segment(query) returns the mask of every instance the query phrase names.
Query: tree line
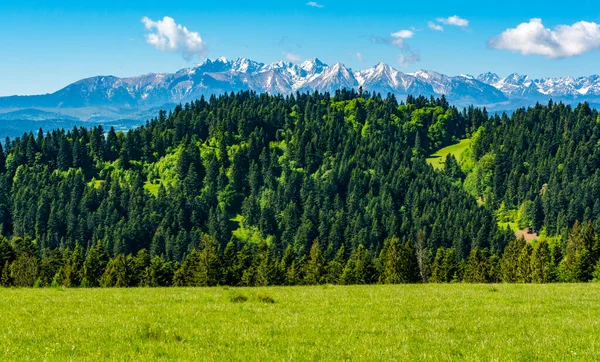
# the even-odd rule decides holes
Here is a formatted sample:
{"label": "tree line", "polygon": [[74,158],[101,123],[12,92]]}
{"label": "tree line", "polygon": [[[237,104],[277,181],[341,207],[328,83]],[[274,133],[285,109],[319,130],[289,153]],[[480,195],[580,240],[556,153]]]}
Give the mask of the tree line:
{"label": "tree line", "polygon": [[258,244],[236,244],[231,240],[221,252],[216,240],[205,233],[200,239],[200,249],[193,249],[181,262],[165,261],[161,256],[152,256],[144,249],[129,255],[120,254],[111,258],[100,241],[85,254],[78,243],[74,249],[55,250],[45,257],[41,257],[39,248],[31,239],[16,237],[10,241],[5,238],[0,239],[1,286],[36,287],[155,287],[178,286],[255,286],[339,284],[343,285],[366,284],[434,283],[535,283],[600,281],[600,240],[591,223],[581,225],[578,221],[570,231],[565,256],[559,249],[542,240],[534,246],[522,238],[510,241],[500,258],[486,249],[473,248],[466,259],[460,259],[454,248],[439,247],[433,259],[427,257],[418,246],[415,250],[410,241],[402,242],[398,237],[388,238],[377,256],[361,245],[349,252],[342,245],[331,260],[326,258],[317,239],[313,242],[308,255],[297,255],[290,244],[279,258],[265,241]]}

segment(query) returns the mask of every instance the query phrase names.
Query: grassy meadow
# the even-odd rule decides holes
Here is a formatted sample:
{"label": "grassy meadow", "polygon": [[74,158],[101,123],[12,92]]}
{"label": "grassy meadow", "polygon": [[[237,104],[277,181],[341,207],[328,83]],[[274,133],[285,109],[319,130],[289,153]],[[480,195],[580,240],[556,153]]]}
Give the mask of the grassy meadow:
{"label": "grassy meadow", "polygon": [[427,162],[435,168],[433,169],[441,169],[443,166],[447,156],[451,153],[459,162],[462,154],[471,144],[471,139],[464,139],[457,143],[440,149],[428,158],[427,157]]}
{"label": "grassy meadow", "polygon": [[513,360],[591,360],[600,357],[600,285],[590,284],[546,285],[406,285],[283,287],[256,288],[80,289],[0,289],[0,360],[90,360],[232,360],[236,361],[293,360]]}

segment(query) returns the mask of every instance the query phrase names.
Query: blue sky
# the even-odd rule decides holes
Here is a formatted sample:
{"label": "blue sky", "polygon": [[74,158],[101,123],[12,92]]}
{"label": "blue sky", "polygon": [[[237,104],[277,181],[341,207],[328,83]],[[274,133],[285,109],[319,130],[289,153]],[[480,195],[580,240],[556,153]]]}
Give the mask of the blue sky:
{"label": "blue sky", "polygon": [[[493,71],[502,76],[517,72],[534,76],[582,76],[600,72],[600,39],[595,31],[600,19],[600,5],[595,0],[578,0],[570,6],[563,1],[519,0],[487,1],[383,1],[319,0],[314,7],[301,0],[273,1],[245,1],[181,0],[172,2],[147,0],[114,1],[30,0],[1,0],[0,7],[0,95],[33,94],[52,92],[78,79],[96,75],[129,76],[152,72],[171,72],[201,62],[203,56],[232,58],[245,57],[267,63],[288,58],[298,60],[317,57],[327,63],[341,62],[355,69],[368,68],[381,60],[405,72],[429,69],[452,75]],[[149,43],[147,36],[157,28],[147,29],[142,22],[144,16],[155,23],[166,16],[202,38],[191,51],[183,51],[185,44],[174,45],[175,49]],[[452,25],[451,15],[469,22],[467,26]],[[391,35],[403,30],[400,39]],[[542,19],[536,23],[529,20],[534,18]],[[582,26],[572,26],[583,21]]]}

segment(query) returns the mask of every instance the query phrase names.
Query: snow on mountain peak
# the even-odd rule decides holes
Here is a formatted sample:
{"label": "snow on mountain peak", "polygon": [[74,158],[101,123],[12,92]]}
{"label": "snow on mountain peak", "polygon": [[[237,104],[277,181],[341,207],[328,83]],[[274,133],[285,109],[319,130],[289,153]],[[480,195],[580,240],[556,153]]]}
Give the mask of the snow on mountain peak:
{"label": "snow on mountain peak", "polygon": [[321,72],[327,65],[317,58],[312,58],[314,59],[307,60],[300,64],[300,68],[304,70],[309,73]]}
{"label": "snow on mountain peak", "polygon": [[[259,92],[288,94],[292,92],[321,91],[333,92],[339,89],[364,87],[364,91],[401,96],[412,95],[439,96],[443,94],[452,102],[458,105],[493,105],[515,100],[516,104],[524,104],[552,99],[556,101],[577,102],[585,100],[596,103],[600,102],[600,76],[595,75],[584,77],[562,77],[535,79],[514,72],[503,79],[491,71],[475,77],[470,75],[448,76],[431,70],[419,70],[411,74],[406,74],[381,61],[368,69],[354,71],[340,62],[329,66],[317,58],[307,60],[298,65],[284,61],[266,64],[243,58],[231,61],[221,56],[214,60],[207,59],[191,68],[185,68],[173,73],[149,74],[126,78],[107,77],[93,77],[78,81],[52,94],[46,104],[59,104],[63,107],[109,106],[114,107],[157,107],[165,104],[191,101],[203,96],[248,90]],[[1,98],[3,107],[19,108],[13,101]],[[27,103],[30,108],[36,105]]]}

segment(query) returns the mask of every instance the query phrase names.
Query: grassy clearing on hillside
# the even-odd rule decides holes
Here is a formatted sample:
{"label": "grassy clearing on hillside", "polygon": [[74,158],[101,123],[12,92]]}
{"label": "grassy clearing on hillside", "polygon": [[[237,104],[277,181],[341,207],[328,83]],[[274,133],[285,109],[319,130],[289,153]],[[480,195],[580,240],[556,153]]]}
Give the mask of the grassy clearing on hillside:
{"label": "grassy clearing on hillside", "polygon": [[536,360],[596,359],[600,351],[600,285],[410,285],[283,287],[258,288],[136,289],[0,289],[0,360],[207,360],[261,361],[268,360]]}
{"label": "grassy clearing on hillside", "polygon": [[459,143],[452,145],[446,147],[441,149],[434,153],[431,157],[427,158],[427,162],[431,165],[436,169],[441,169],[443,166],[447,156],[451,154],[459,161],[462,153],[469,147],[471,143],[471,139],[462,139]]}

